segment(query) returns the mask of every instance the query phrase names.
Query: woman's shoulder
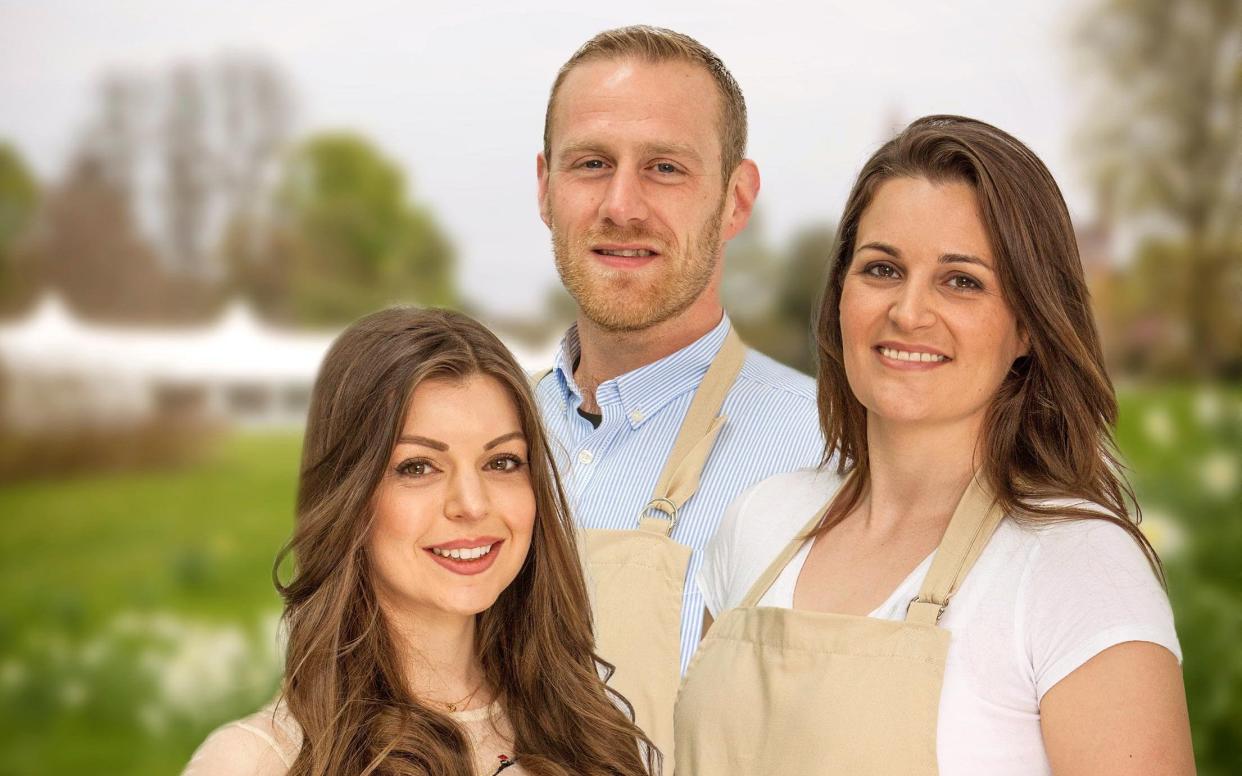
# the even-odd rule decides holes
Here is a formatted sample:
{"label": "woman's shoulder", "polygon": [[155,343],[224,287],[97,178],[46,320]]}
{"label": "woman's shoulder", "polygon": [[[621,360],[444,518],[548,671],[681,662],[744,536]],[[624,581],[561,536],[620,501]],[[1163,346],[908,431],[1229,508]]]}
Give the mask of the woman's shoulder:
{"label": "woman's shoulder", "polygon": [[301,730],[283,703],[274,701],[255,713],[223,725],[211,733],[194,753],[181,776],[284,776],[295,760],[301,745]]}
{"label": "woman's shoulder", "polygon": [[1145,549],[1139,540],[1140,531],[1137,524],[1124,524],[1100,505],[1085,501],[1067,498],[1042,500],[1038,505],[1046,513],[1029,517],[1018,514],[1005,521],[1013,541],[1020,543],[1032,550],[1032,563],[1037,570],[1041,566],[1064,567],[1068,562],[1103,567],[1104,571],[1138,568],[1149,574],[1153,571]]}
{"label": "woman's shoulder", "polygon": [[763,515],[765,520],[798,523],[799,530],[811,514],[805,510],[817,511],[835,494],[844,479],[833,470],[822,467],[809,467],[771,476],[751,486],[738,496],[730,510],[736,513],[735,520],[742,522],[757,519],[757,515]]}
{"label": "woman's shoulder", "polygon": [[712,543],[728,545],[730,551],[749,551],[761,555],[767,555],[771,546],[782,547],[806,526],[807,522],[834,496],[843,479],[834,472],[818,468],[804,468],[766,478],[742,492],[727,509]]}
{"label": "woman's shoulder", "polygon": [[[1051,686],[1103,649],[1129,640],[1159,643],[1181,660],[1181,651],[1168,598],[1154,565],[1136,535],[1113,518],[1072,516],[1067,514],[1055,520],[1005,520],[996,536],[1011,549],[996,565],[995,580],[1009,579],[1016,632],[1031,663],[1029,667],[1040,698]],[[1063,505],[1104,512],[1094,505],[1066,501]],[[1004,591],[992,590],[994,597]]]}
{"label": "woman's shoulder", "polygon": [[842,478],[834,472],[818,468],[806,468],[769,477],[743,491],[727,509],[714,536],[708,545],[698,580],[709,610],[714,614],[735,605],[749,585],[830,499],[840,486]]}

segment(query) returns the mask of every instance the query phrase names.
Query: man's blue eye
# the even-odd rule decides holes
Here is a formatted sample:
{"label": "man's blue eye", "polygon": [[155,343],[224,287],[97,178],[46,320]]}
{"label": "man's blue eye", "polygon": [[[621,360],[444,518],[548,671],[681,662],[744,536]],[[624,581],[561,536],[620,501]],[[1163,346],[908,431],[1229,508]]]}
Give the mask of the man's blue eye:
{"label": "man's blue eye", "polygon": [[657,170],[662,173],[673,173],[677,172],[676,166],[670,163],[660,163],[655,166]]}
{"label": "man's blue eye", "polygon": [[601,169],[603,166],[603,162],[600,160],[589,160],[583,164],[583,167],[590,169]]}

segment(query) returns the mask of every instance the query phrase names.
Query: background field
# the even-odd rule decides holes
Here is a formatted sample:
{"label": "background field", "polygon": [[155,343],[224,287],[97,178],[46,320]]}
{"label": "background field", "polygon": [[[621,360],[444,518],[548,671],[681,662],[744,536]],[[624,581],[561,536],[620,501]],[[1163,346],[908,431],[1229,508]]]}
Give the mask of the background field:
{"label": "background field", "polygon": [[[274,692],[279,671],[276,629],[279,601],[270,584],[271,561],[290,530],[299,439],[290,435],[232,435],[217,442],[204,462],[182,470],[113,477],[25,483],[0,489],[0,512],[6,520],[0,567],[0,774],[32,776],[84,772],[143,775],[176,773],[205,734],[217,724],[253,710]],[[1239,559],[1242,555],[1242,503],[1238,451],[1242,446],[1242,388],[1165,387],[1126,388],[1119,437],[1148,517],[1144,525],[1165,558],[1186,662],[1186,678],[1201,774],[1226,774],[1242,757],[1235,731],[1242,730],[1242,669]]]}

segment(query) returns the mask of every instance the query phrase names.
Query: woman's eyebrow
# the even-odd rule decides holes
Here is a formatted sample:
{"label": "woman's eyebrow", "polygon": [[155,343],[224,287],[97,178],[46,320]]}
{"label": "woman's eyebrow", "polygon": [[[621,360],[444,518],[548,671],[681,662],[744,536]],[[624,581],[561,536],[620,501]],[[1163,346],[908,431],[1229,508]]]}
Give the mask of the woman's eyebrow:
{"label": "woman's eyebrow", "polygon": [[519,431],[514,431],[500,436],[492,440],[484,445],[484,450],[489,450],[508,440],[516,438],[524,438],[523,432]]}
{"label": "woman's eyebrow", "polygon": [[416,435],[402,435],[398,440],[398,444],[412,444],[419,445],[442,451],[446,451],[450,448],[448,444],[440,441]]}
{"label": "woman's eyebrow", "polygon": [[939,256],[939,263],[943,264],[954,263],[968,263],[978,265],[992,271],[992,266],[981,258],[968,254],[949,253]]}
{"label": "woman's eyebrow", "polygon": [[873,249],[887,254],[895,258],[900,258],[901,252],[895,247],[887,243],[876,241],[872,241],[856,248],[855,253],[859,252],[866,249]]}

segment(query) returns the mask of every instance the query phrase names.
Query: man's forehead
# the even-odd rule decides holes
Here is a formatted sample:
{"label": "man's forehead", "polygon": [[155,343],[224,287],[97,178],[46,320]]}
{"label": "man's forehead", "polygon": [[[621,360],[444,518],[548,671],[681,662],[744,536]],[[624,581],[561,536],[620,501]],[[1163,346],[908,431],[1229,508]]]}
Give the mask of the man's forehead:
{"label": "man's forehead", "polygon": [[[616,133],[660,133],[676,126],[686,133],[716,140],[712,145],[718,146],[721,99],[718,88],[705,68],[695,63],[682,61],[651,62],[634,58],[592,60],[580,63],[567,73],[557,93],[551,117],[553,146],[581,142],[587,138],[570,136],[606,125]],[[651,143],[677,143],[675,139],[651,137],[645,140]]]}

